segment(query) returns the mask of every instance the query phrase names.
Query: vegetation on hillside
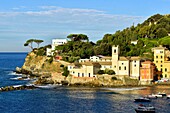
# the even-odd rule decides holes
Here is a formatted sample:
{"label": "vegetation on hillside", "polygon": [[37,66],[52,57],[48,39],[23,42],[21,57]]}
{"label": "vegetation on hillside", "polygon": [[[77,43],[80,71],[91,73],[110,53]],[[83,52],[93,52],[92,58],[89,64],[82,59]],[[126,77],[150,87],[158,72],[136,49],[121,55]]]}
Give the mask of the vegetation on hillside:
{"label": "vegetation on hillside", "polygon": [[[135,26],[134,25],[125,29],[121,31],[117,31],[113,34],[105,34],[102,39],[97,41],[96,44],[92,42],[89,42],[89,39],[87,35],[83,34],[71,34],[66,37],[71,40],[69,40],[66,44],[55,47],[58,52],[57,54],[62,56],[64,61],[73,62],[81,58],[89,58],[90,56],[97,55],[111,56],[111,53],[112,45],[119,45],[120,49],[120,55],[125,56],[138,56],[150,58],[152,59],[153,57],[151,50],[152,47],[155,47],[161,44],[167,46],[165,47],[169,47],[170,43],[170,37],[168,36],[170,33],[170,15],[163,15],[157,14],[152,16],[142,23]],[[44,41],[37,41],[33,39],[30,39],[23,45],[31,47],[31,49],[33,49],[32,44],[33,42],[37,43],[38,45]],[[44,55],[45,53],[45,49],[39,48],[37,53],[39,55]],[[132,41],[136,41],[137,39],[137,44],[135,45],[130,42]]]}

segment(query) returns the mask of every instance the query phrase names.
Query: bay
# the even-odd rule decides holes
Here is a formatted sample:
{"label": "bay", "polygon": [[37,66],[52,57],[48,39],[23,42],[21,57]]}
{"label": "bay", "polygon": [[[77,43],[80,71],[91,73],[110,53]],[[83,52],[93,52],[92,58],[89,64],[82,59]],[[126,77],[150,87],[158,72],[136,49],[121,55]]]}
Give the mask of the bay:
{"label": "bay", "polygon": [[[135,108],[141,103],[135,103],[133,98],[135,98],[149,94],[161,92],[165,91],[168,94],[170,94],[170,86],[158,86],[156,87],[149,87],[140,89],[136,88],[100,88],[78,87],[58,87],[54,89],[42,89],[24,90],[4,92],[0,92],[0,113],[135,113]],[[18,85],[30,83],[30,81],[26,81],[14,80],[9,78],[17,77],[21,75],[16,75],[12,72],[17,66],[20,67],[23,65],[25,57],[26,57],[27,53],[0,53],[0,86]],[[149,104],[153,105],[156,109],[156,113],[169,113],[170,109],[169,100],[165,98],[160,98],[156,99],[153,99]],[[147,102],[143,104],[148,104]]]}

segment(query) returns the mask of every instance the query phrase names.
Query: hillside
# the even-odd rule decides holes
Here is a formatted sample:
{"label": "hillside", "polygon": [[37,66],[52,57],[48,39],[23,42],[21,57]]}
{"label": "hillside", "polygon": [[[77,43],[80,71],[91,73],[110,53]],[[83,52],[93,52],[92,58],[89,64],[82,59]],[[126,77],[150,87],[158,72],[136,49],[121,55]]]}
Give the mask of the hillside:
{"label": "hillside", "polygon": [[[163,15],[157,14],[152,16],[146,20],[141,24],[139,24],[136,26],[132,26],[125,29],[121,31],[117,31],[116,33],[112,34],[105,34],[102,40],[97,41],[97,47],[95,48],[103,48],[106,44],[109,45],[119,45],[120,47],[121,53],[119,54],[126,56],[142,56],[146,55],[142,53],[149,53],[152,47],[157,46],[160,44],[156,42],[160,41],[158,40],[166,36],[170,33],[170,15]],[[136,45],[131,44],[131,41],[136,41],[134,40],[138,40],[138,44]],[[147,56],[150,57],[152,57],[152,55]]]}
{"label": "hillside", "polygon": [[[96,44],[95,44],[91,42],[86,42],[79,40],[77,40],[78,38],[82,39],[81,38],[77,36],[81,36],[83,34],[74,34],[68,35],[69,39],[71,35],[72,40],[70,41],[66,44],[62,46],[57,47],[56,49],[60,51],[59,55],[63,56],[64,60],[69,62],[73,62],[80,58],[89,58],[90,56],[97,55],[111,56],[111,49],[112,45],[119,45],[120,47],[120,55],[125,56],[139,56],[148,58],[153,59],[153,55],[151,51],[151,48],[159,45],[160,44],[165,45],[161,42],[167,42],[162,40],[165,36],[167,41],[167,36],[169,40],[170,39],[168,36],[170,32],[170,15],[163,15],[157,14],[152,16],[146,20],[142,23],[135,26],[128,27],[121,31],[117,31],[113,34],[105,34],[103,38],[102,39],[97,41]],[[135,41],[138,40],[137,45],[131,44],[131,41]],[[87,41],[88,40],[88,36],[85,36]],[[77,39],[75,40],[72,38]],[[166,45],[168,45],[168,44],[164,44]]]}

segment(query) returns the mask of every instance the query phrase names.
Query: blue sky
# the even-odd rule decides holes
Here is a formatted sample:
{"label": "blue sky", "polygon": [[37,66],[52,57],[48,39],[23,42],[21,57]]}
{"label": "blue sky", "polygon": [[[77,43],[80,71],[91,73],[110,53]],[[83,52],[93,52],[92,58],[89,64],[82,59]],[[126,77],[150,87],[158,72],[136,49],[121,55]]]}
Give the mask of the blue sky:
{"label": "blue sky", "polygon": [[1,0],[0,5],[0,52],[21,51],[21,52],[26,51],[30,51],[29,47],[24,47],[23,45],[25,41],[31,38],[42,39],[45,41],[42,45],[51,44],[51,39],[56,38],[65,38],[71,33],[82,33],[87,34],[90,40],[94,42],[102,38],[104,34],[109,33],[113,33],[118,30],[121,30],[132,25],[134,22],[135,24],[142,23],[146,19],[151,16],[158,13],[161,14],[170,14],[169,6],[170,0]]}

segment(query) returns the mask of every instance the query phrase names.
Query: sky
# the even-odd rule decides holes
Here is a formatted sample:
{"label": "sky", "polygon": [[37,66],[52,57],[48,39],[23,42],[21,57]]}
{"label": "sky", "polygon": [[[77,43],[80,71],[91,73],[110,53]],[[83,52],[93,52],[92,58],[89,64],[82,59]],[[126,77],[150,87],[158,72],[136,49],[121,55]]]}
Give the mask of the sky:
{"label": "sky", "polygon": [[57,38],[66,38],[69,34],[78,33],[86,34],[89,37],[90,41],[96,42],[98,40],[102,39],[103,35],[109,33],[114,34],[118,30],[123,30],[124,28],[132,26],[133,24],[138,25],[136,24],[141,23],[149,17],[155,14],[170,14],[169,5],[170,7],[170,0],[1,0],[0,3],[0,52],[27,52],[31,49],[23,46],[27,39],[41,39],[45,41],[41,44],[44,45],[50,44],[52,39]]}

